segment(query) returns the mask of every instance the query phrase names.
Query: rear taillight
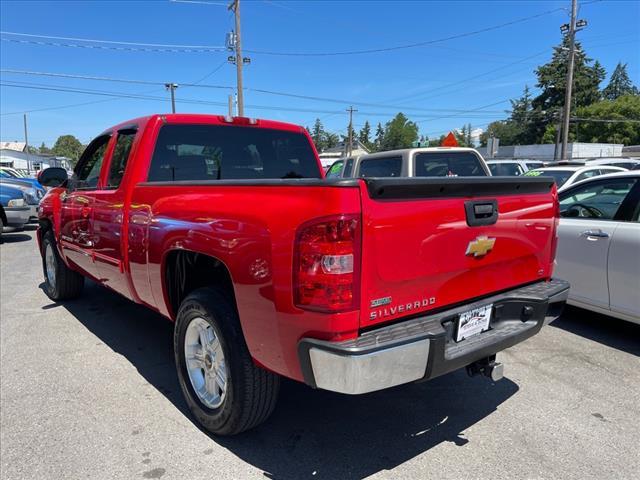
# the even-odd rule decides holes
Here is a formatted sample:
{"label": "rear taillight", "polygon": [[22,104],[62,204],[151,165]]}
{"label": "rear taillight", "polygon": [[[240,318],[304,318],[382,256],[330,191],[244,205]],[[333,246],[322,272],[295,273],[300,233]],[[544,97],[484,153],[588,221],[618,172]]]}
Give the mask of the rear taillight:
{"label": "rear taillight", "polygon": [[294,252],[294,272],[293,285],[295,306],[305,309],[327,312],[336,312],[357,309],[359,296],[361,224],[359,215],[339,215],[312,220],[302,225],[297,231]]}
{"label": "rear taillight", "polygon": [[550,271],[549,276],[552,276],[555,265],[556,254],[557,250],[558,240],[558,230],[560,215],[560,209],[559,202],[557,196],[554,196],[554,223],[552,233],[551,248],[550,257],[551,267]]}

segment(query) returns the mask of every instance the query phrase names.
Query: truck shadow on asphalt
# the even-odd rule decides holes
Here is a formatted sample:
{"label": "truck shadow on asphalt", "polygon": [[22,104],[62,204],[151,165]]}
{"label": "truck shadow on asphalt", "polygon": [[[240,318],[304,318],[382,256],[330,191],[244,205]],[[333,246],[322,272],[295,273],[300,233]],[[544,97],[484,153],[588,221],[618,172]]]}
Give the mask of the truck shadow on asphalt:
{"label": "truck shadow on asphalt", "polygon": [[[283,381],[279,402],[273,415],[265,424],[249,432],[231,438],[209,437],[215,442],[263,472],[265,477],[276,479],[322,478],[361,479],[381,471],[390,470],[444,442],[462,446],[474,440],[464,433],[467,429],[491,414],[518,391],[518,385],[506,378],[494,384],[486,378],[469,378],[463,370],[424,383],[408,385],[361,396],[349,396],[311,389],[297,382]],[[174,368],[172,345],[173,324],[147,308],[134,304],[104,288],[87,281],[86,291],[80,299],[61,304],[82,324],[115,352],[125,357],[148,383],[166,396],[197,427],[182,397]],[[43,308],[53,308],[59,304],[51,304]]]}
{"label": "truck shadow on asphalt", "polygon": [[571,306],[566,306],[562,316],[550,325],[555,327],[622,351],[635,355],[640,357],[640,325],[575,307]]}

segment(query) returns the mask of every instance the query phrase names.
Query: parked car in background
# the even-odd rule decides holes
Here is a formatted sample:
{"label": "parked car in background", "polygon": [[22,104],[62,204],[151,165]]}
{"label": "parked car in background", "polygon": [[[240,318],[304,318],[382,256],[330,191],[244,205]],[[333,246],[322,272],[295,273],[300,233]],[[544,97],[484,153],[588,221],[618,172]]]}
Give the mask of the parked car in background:
{"label": "parked car in background", "polygon": [[343,176],[360,178],[377,177],[460,177],[478,176],[482,177],[491,176],[489,169],[481,155],[475,149],[458,147],[432,147],[428,148],[413,148],[379,152],[372,154],[362,155],[354,159],[350,172],[345,168]]}
{"label": "parked car in background", "polygon": [[30,218],[37,221],[38,214],[37,210],[40,202],[46,193],[46,190],[38,182],[33,179],[9,177],[0,177],[0,183],[8,185],[14,188],[20,189],[24,194],[24,198],[30,210]]}
{"label": "parked car in background", "polygon": [[564,165],[560,166],[546,167],[529,171],[524,175],[529,176],[545,176],[554,178],[558,187],[558,191],[561,192],[567,189],[572,185],[580,181],[590,178],[616,172],[623,172],[627,170],[621,167],[607,166],[597,166]]}
{"label": "parked car in background", "polygon": [[621,167],[630,170],[634,169],[640,165],[640,159],[635,159],[628,157],[611,157],[607,158],[599,158],[587,159],[585,166],[599,166],[603,165]]}
{"label": "parked car in background", "polygon": [[355,160],[359,157],[347,157],[336,160],[329,168],[326,173],[325,178],[335,178],[350,177],[353,169],[353,165]]}
{"label": "parked car in background", "polygon": [[575,184],[560,194],[560,216],[556,276],[570,282],[571,288],[568,303],[587,309],[640,324],[640,172],[629,171],[595,177]]}
{"label": "parked car in background", "polygon": [[493,176],[520,176],[530,170],[544,167],[546,165],[541,161],[526,160],[516,159],[493,159],[489,160],[485,160]]}
{"label": "parked car in background", "polygon": [[30,214],[30,210],[26,203],[24,194],[22,190],[4,182],[0,182],[0,234],[6,226],[16,229],[22,229],[29,220]]}
{"label": "parked car in background", "polygon": [[174,355],[179,383],[189,408],[203,427],[217,434],[236,434],[263,422],[274,408],[281,375],[317,388],[348,394],[362,394],[410,382],[429,379],[460,368],[498,380],[503,374],[495,354],[527,339],[560,315],[570,285],[553,277],[558,205],[556,187],[548,178],[492,179],[481,157],[472,150],[415,150],[384,153],[392,159],[360,161],[360,176],[383,172],[387,163],[420,175],[476,174],[476,178],[362,178],[325,180],[311,139],[304,127],[266,120],[208,115],[168,114],[135,119],[106,130],[86,147],[70,180],[61,167],[43,170],[40,181],[52,187],[42,202],[37,236],[43,261],[44,291],[56,302],[79,295],[86,276],[174,320]]}
{"label": "parked car in background", "polygon": [[21,172],[11,167],[4,166],[0,166],[0,172],[1,172],[9,176],[17,178],[25,178],[26,176]]}

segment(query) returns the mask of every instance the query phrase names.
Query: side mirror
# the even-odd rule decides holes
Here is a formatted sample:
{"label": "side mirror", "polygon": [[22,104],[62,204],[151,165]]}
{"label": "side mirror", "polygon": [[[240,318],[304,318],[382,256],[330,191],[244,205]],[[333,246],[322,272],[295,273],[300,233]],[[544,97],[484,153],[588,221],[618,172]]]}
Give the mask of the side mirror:
{"label": "side mirror", "polygon": [[61,186],[68,180],[68,176],[67,172],[64,168],[56,167],[50,167],[39,172],[37,178],[40,184],[44,186],[51,187],[57,187]]}

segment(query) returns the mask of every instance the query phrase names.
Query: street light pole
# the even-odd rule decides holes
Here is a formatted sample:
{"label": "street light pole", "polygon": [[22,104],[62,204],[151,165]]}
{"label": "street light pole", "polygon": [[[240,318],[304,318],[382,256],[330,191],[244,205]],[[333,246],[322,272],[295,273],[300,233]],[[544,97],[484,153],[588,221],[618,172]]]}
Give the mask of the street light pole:
{"label": "street light pole", "polygon": [[569,46],[569,55],[566,81],[565,100],[563,112],[562,144],[561,149],[561,159],[566,160],[567,158],[567,153],[569,129],[573,81],[575,50],[576,16],[577,18],[577,0],[572,0],[571,18],[568,32],[570,45]]}
{"label": "street light pole", "polygon": [[178,87],[178,84],[172,83],[166,83],[165,85],[166,89],[170,91],[171,99],[172,113],[176,113],[175,104],[175,89],[179,88]]}
{"label": "street light pole", "polygon": [[235,0],[228,8],[233,10],[235,15],[235,36],[234,40],[235,54],[235,59],[237,78],[237,108],[238,116],[244,116],[243,76],[243,70],[244,58],[242,57],[241,42],[241,25],[240,4],[240,0]]}
{"label": "street light pole", "polygon": [[348,144],[347,157],[350,157],[352,155],[353,147],[353,113],[358,111],[352,107],[354,106],[351,106],[345,111],[349,112],[349,116],[348,139]]}

